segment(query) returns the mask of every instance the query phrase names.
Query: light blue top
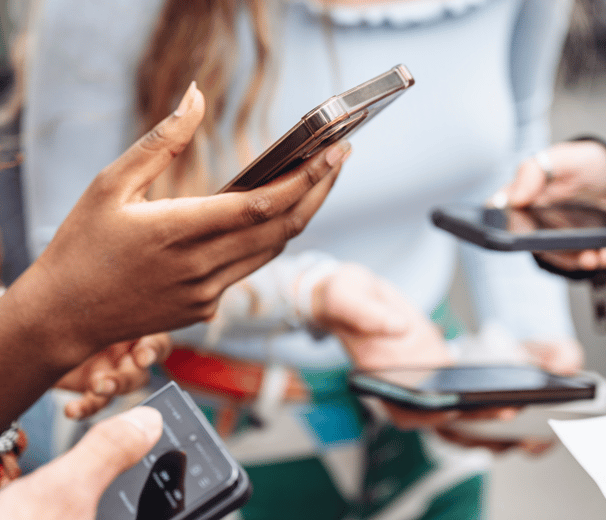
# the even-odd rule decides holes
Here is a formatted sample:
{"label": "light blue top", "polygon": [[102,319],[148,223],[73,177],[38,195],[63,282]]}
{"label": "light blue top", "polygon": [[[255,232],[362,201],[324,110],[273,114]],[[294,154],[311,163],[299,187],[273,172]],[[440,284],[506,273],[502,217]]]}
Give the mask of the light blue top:
{"label": "light blue top", "polygon": [[[281,70],[271,110],[271,130],[275,139],[294,124],[301,116],[333,94],[356,85],[402,62],[415,76],[416,85],[352,139],[354,151],[332,193],[303,235],[291,242],[286,253],[248,279],[264,301],[263,319],[249,324],[244,317],[223,328],[220,347],[233,354],[261,358],[272,356],[297,365],[332,364],[346,361],[336,341],[325,341],[318,347],[304,330],[292,330],[298,312],[305,314],[306,295],[291,295],[292,281],[303,272],[329,270],[336,260],[361,262],[392,281],[429,313],[439,302],[452,281],[458,242],[432,226],[427,215],[434,205],[457,200],[481,202],[512,175],[518,160],[549,143],[548,120],[554,76],[570,12],[570,0],[453,0],[449,2],[418,2],[363,10],[341,9],[333,13],[334,62],[318,12],[306,2],[287,2],[284,7],[280,51]],[[133,73],[159,7],[159,0],[108,0],[104,1],[46,0],[38,13],[24,125],[28,222],[32,251],[38,255],[93,176],[133,141]],[[528,253],[488,253],[474,247],[460,248],[479,321],[500,320],[516,337],[557,338],[573,333],[564,282],[537,269]],[[206,326],[183,330],[181,337],[201,342]],[[217,185],[236,173],[225,169]],[[246,70],[247,58],[244,52],[242,68]]]}

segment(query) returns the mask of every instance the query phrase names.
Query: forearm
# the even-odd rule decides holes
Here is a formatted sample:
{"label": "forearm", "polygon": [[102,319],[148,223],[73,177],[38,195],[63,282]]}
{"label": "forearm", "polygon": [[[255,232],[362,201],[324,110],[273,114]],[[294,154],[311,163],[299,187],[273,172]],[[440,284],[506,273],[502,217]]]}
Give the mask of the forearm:
{"label": "forearm", "polygon": [[[67,330],[63,342],[57,342],[60,326],[56,325],[53,333],[52,315],[44,311],[42,306],[34,305],[32,299],[25,297],[30,285],[25,277],[21,277],[0,300],[0,403],[0,431],[3,431],[28,408],[67,371],[76,364],[78,359],[87,356],[84,352],[78,353],[78,349],[68,347]],[[38,288],[35,294],[40,294],[42,288]]]}

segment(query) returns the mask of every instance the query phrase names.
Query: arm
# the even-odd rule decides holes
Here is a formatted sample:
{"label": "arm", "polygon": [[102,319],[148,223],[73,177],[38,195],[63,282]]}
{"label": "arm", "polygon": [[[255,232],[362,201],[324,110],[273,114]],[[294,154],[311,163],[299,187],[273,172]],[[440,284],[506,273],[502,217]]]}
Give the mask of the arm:
{"label": "arm", "polygon": [[321,204],[335,180],[348,148],[342,141],[276,181],[250,192],[225,194],[216,196],[147,201],[145,195],[149,185],[184,147],[201,121],[204,105],[201,93],[192,84],[178,109],[97,176],[65,220],[44,252],[0,299],[0,394],[3,404],[0,414],[1,431],[64,374],[107,345],[209,319],[216,310],[219,298],[227,286],[244,277],[276,256],[288,240],[300,232]]}
{"label": "arm", "polygon": [[[529,256],[524,254],[496,253],[461,245],[463,266],[470,279],[471,289],[475,299],[475,310],[480,322],[493,319],[501,322],[519,339],[531,337],[555,338],[566,338],[572,336],[574,332],[568,306],[567,286],[561,280],[540,271]],[[493,178],[478,196],[481,200],[489,196],[505,179],[510,177],[518,156],[525,156],[542,148],[549,140],[549,117],[555,73],[567,27],[570,4],[568,0],[523,1],[512,39],[511,78],[517,121],[516,145],[510,163],[505,165],[503,178]]]}

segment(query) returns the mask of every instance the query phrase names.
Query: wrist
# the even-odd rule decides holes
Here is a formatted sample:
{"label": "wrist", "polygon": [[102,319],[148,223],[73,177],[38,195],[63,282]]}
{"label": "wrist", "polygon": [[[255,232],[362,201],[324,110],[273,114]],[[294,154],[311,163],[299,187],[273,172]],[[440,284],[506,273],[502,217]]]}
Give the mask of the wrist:
{"label": "wrist", "polygon": [[77,322],[69,308],[70,302],[61,301],[50,277],[45,275],[44,270],[35,262],[24,274],[13,283],[0,300],[0,329],[3,340],[21,351],[21,357],[31,363],[34,370],[36,366],[43,367],[50,377],[58,377],[81,363],[95,351],[92,345],[88,345],[77,333]]}

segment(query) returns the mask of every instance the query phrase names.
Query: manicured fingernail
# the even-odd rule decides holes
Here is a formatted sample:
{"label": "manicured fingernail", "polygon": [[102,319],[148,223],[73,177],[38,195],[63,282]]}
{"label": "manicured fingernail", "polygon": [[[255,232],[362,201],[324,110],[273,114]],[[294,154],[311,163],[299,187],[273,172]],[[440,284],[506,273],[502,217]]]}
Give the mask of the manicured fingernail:
{"label": "manicured fingernail", "polygon": [[127,421],[138,429],[152,442],[156,442],[162,431],[162,416],[159,411],[153,408],[145,406],[138,406],[117,416],[125,421]]}
{"label": "manicured fingernail", "polygon": [[326,154],[326,161],[332,168],[344,162],[351,154],[351,145],[348,141],[342,140],[337,143],[329,148]]}
{"label": "manicured fingernail", "polygon": [[185,115],[191,106],[193,97],[193,94],[197,88],[197,85],[196,81],[192,81],[189,86],[179,105],[172,115],[179,117]]}
{"label": "manicured fingernail", "polygon": [[493,195],[489,202],[493,206],[498,209],[502,209],[506,207],[508,203],[508,197],[505,191],[499,191]]}
{"label": "manicured fingernail", "polygon": [[94,392],[99,395],[107,395],[112,394],[116,391],[117,387],[116,382],[112,379],[100,379],[95,382],[94,387]]}
{"label": "manicured fingernail", "polygon": [[136,360],[138,365],[143,368],[147,368],[155,362],[157,358],[157,354],[154,349],[148,348],[142,348],[136,352]]}

